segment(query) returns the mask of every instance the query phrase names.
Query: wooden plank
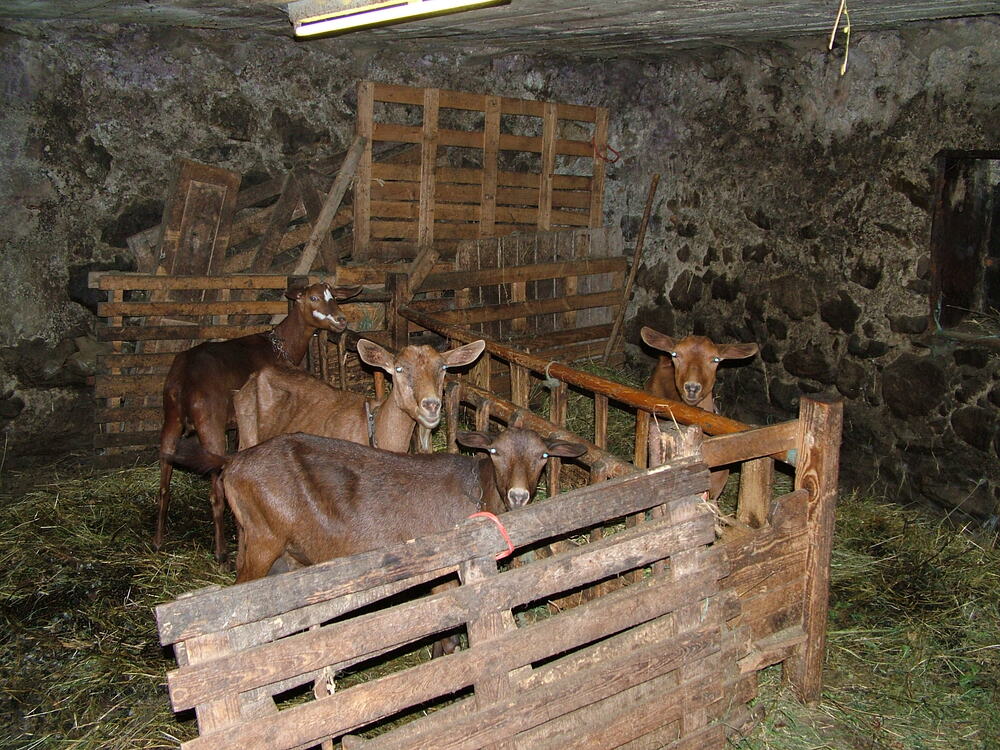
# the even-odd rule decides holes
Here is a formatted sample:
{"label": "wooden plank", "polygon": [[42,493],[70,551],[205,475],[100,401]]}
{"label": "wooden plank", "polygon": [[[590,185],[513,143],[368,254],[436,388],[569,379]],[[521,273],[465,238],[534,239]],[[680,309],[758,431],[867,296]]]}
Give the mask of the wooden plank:
{"label": "wooden plank", "polygon": [[496,213],[498,160],[499,151],[500,107],[499,97],[493,96],[487,96],[486,103],[483,139],[483,171],[480,201],[481,211],[479,219],[479,236],[489,236],[493,234]]}
{"label": "wooden plank", "polygon": [[[238,723],[241,718],[238,696],[234,693],[230,693],[212,702],[198,706],[196,712],[199,730],[202,735],[208,735]],[[189,664],[196,665],[231,652],[227,634],[223,633],[212,633],[185,643],[186,660]]]}
{"label": "wooden plank", "polygon": [[146,316],[168,316],[172,317],[185,316],[197,317],[218,315],[247,314],[267,314],[279,311],[287,313],[287,302],[283,300],[273,301],[232,300],[223,302],[182,302],[178,301],[102,303],[98,304],[98,315],[102,317],[129,316],[135,317]]}
{"label": "wooden plank", "polygon": [[214,275],[229,243],[229,239],[240,180],[240,174],[222,168],[203,164],[186,159],[179,159],[177,173],[169,195],[162,224],[162,236],[158,251],[161,264],[169,275],[199,273]]}
{"label": "wooden plank", "polygon": [[293,213],[301,201],[301,190],[294,174],[289,172],[283,190],[273,208],[268,225],[261,238],[257,251],[257,255],[251,265],[251,270],[258,273],[265,272],[272,266],[274,259],[280,252],[280,243],[282,238],[288,230],[291,222]]}
{"label": "wooden plank", "polygon": [[766,524],[768,510],[773,494],[774,462],[771,458],[765,457],[741,463],[739,492],[736,519],[751,528],[759,528]]}
{"label": "wooden plank", "polygon": [[366,144],[357,168],[353,202],[354,210],[354,239],[353,258],[355,262],[363,263],[369,259],[369,245],[371,238],[370,216],[371,186],[373,179],[372,142],[374,123],[374,83],[361,80],[358,84],[356,126],[357,135],[364,138]]}
{"label": "wooden plank", "polygon": [[538,207],[538,228],[543,231],[551,229],[553,220],[552,211],[552,176],[555,172],[556,138],[557,121],[555,104],[547,101],[544,108],[542,146],[540,150],[541,154],[541,176],[539,188]]}
{"label": "wooden plank", "polygon": [[[441,131],[438,120],[438,105],[439,93],[437,89],[425,88],[423,94],[423,120],[420,132],[421,155],[420,164],[420,193],[417,240],[418,250],[432,245],[435,237],[435,187],[438,146]],[[376,137],[380,126],[376,125],[374,138]]]}
{"label": "wooden plank", "polygon": [[575,277],[612,272],[624,269],[626,262],[622,256],[602,259],[584,259],[572,261],[545,262],[522,265],[513,265],[500,268],[483,268],[431,274],[418,291],[426,291],[452,289],[518,281],[522,282],[561,278],[568,276]]}
{"label": "wooden plank", "polygon": [[[495,554],[507,549],[492,526],[472,519],[449,531],[424,537],[407,544],[315,565],[268,580],[253,581],[203,596],[180,599],[155,608],[162,645],[166,645],[219,629],[262,620],[320,600],[316,593],[333,598],[402,579],[427,570],[444,570],[472,557],[491,552]],[[600,486],[584,487],[561,496],[559,503],[540,503],[506,513],[503,521],[516,547],[522,547],[558,535],[661,504],[662,498],[698,493],[708,488],[708,473],[701,464],[689,459],[650,471],[612,479]]]}
{"label": "wooden plank", "polygon": [[550,350],[556,350],[563,346],[591,342],[597,342],[603,344],[610,332],[611,325],[606,325],[591,326],[548,332],[541,334],[530,333],[523,336],[512,336],[506,340],[508,344],[540,355]]}
{"label": "wooden plank", "polygon": [[[419,167],[408,165],[383,162],[374,162],[372,166],[372,176],[374,180],[419,183]],[[458,184],[481,185],[483,180],[483,170],[474,168],[448,167],[442,166],[437,169],[437,177],[440,182]],[[497,174],[498,190],[506,187],[531,189],[535,194],[536,200],[541,176],[537,173],[519,172],[512,172],[500,170]],[[577,191],[589,194],[592,184],[592,177],[556,174],[552,176],[553,190]]]}
{"label": "wooden plank", "polygon": [[223,276],[185,275],[169,276],[129,273],[91,272],[88,283],[90,287],[105,290],[113,290],[200,289],[278,289],[283,290],[287,287],[288,274],[235,274]]}
{"label": "wooden plank", "polygon": [[94,390],[97,397],[109,397],[152,394],[162,391],[165,375],[132,375],[119,374],[107,376],[96,376]]}
{"label": "wooden plank", "polygon": [[144,430],[143,431],[121,432],[98,434],[94,436],[94,447],[99,449],[104,448],[149,445],[159,444],[160,430]]}
{"label": "wooden plank", "polygon": [[271,329],[271,325],[230,325],[220,326],[204,325],[202,326],[158,326],[154,327],[134,326],[116,326],[98,327],[96,332],[98,341],[144,341],[164,339],[178,339],[182,340],[197,339],[201,340],[228,339],[250,334],[267,332]]}
{"label": "wooden plank", "polygon": [[[593,157],[593,148],[589,142],[569,140],[554,137],[548,145],[543,138],[535,136],[523,136],[501,133],[498,139],[498,149],[542,154],[547,147],[551,148],[553,155],[560,155],[580,157]],[[373,142],[422,143],[422,128],[417,126],[378,122],[373,124],[372,137]],[[438,145],[472,149],[482,147],[483,131],[470,131],[439,128],[436,140]]]}
{"label": "wooden plank", "polygon": [[[605,183],[606,165],[604,160],[596,156],[593,160],[593,174],[590,193],[591,201],[589,212],[590,226],[599,227],[604,224],[603,205],[603,200],[605,189]],[[596,109],[596,114],[593,141],[595,149],[607,145],[609,112],[607,108],[600,107]]]}
{"label": "wooden plank", "polygon": [[608,406],[608,397],[601,394],[595,394],[594,399],[594,443],[599,447],[603,449],[607,448],[607,428]]}
{"label": "wooden plank", "polygon": [[116,354],[102,354],[97,356],[97,366],[99,374],[107,374],[114,370],[118,371],[122,368],[133,367],[141,367],[154,369],[166,373],[177,354],[165,352],[163,353]]}
{"label": "wooden plank", "polygon": [[100,425],[107,423],[114,423],[128,420],[140,422],[162,419],[162,409],[161,405],[139,407],[130,406],[124,407],[98,407],[95,412],[95,422]]}
{"label": "wooden plank", "polygon": [[612,303],[619,295],[615,292],[601,292],[601,293],[577,295],[567,298],[558,298],[536,301],[476,307],[465,310],[445,311],[433,316],[442,323],[461,323],[465,325],[489,321],[508,320],[518,317],[549,314],[551,313],[605,306]]}
{"label": "wooden plank", "polygon": [[710,467],[722,466],[731,463],[750,460],[764,456],[772,456],[786,461],[790,458],[785,453],[796,448],[796,433],[799,428],[799,421],[794,420],[786,422],[755,428],[751,431],[735,434],[707,437],[703,444],[704,459]]}
{"label": "wooden plank", "polygon": [[834,526],[834,518],[843,416],[843,403],[839,401],[826,402],[804,397],[800,404],[800,436],[797,449],[798,461],[794,488],[808,490],[807,517],[809,559],[806,565],[805,598],[803,616],[803,628],[807,635],[806,643],[786,662],[786,676],[803,701],[812,702],[820,699],[822,688],[822,669],[825,652],[826,624],[829,601],[830,559]]}

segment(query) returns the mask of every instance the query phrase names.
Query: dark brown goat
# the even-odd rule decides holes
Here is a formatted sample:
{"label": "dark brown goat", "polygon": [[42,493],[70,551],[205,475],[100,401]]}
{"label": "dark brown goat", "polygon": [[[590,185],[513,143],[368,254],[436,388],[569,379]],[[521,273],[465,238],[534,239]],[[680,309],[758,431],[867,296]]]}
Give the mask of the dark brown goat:
{"label": "dark brown goat", "polygon": [[[152,545],[158,550],[163,542],[170,495],[170,483],[177,445],[182,435],[195,432],[205,451],[220,454],[226,453],[226,428],[234,425],[232,393],[244,384],[251,373],[263,366],[276,364],[297,365],[304,356],[311,336],[318,327],[334,332],[342,332],[348,323],[338,308],[337,301],[352,297],[360,292],[360,287],[333,287],[325,283],[317,283],[303,289],[289,290],[285,296],[294,303],[290,313],[268,333],[253,334],[221,342],[205,342],[176,355],[166,378],[163,394],[164,419],[160,439],[160,480],[157,523]],[[211,498],[215,531],[215,556],[221,563],[226,557],[223,511],[224,502],[217,476],[212,477]]]}
{"label": "dark brown goat", "polygon": [[[655,396],[682,402],[691,406],[696,406],[712,413],[718,413],[714,400],[713,392],[718,365],[725,359],[745,359],[757,353],[758,347],[757,343],[717,344],[707,337],[690,335],[678,340],[645,326],[640,330],[641,339],[651,347],[666,353],[659,356],[658,363],[645,385],[645,389]],[[713,501],[721,494],[728,477],[728,470],[718,470],[711,473],[709,495]]]}
{"label": "dark brown goat", "polygon": [[265,576],[275,561],[285,553],[303,566],[386,546],[449,528],[480,509],[495,513],[526,504],[533,495],[540,474],[549,456],[576,457],[586,452],[583,445],[560,440],[544,440],[534,431],[512,427],[499,435],[482,432],[459,432],[458,441],[468,447],[488,451],[484,458],[442,453],[409,455],[384,451],[355,443],[301,434],[282,435],[228,457],[210,454],[189,443],[184,444],[185,462],[202,471],[222,470],[222,485],[238,525],[237,583]]}
{"label": "dark brown goat", "polygon": [[431,429],[437,426],[441,417],[441,400],[445,370],[470,364],[478,358],[486,346],[482,339],[442,353],[429,346],[407,346],[395,357],[373,342],[361,338],[357,345],[359,355],[366,363],[385,370],[393,379],[392,393],[380,404],[369,401],[362,394],[337,389],[305,372],[284,367],[266,367],[253,374],[233,398],[241,451],[280,434],[300,432],[321,436],[337,438],[399,452],[407,451],[415,424]]}

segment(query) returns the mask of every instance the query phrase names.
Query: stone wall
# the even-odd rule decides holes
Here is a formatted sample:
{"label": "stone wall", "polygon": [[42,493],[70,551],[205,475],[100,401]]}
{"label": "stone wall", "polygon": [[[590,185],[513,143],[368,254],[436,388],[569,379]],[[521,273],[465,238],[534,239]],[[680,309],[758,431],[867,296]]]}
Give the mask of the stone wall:
{"label": "stone wall", "polygon": [[347,145],[353,125],[355,83],[361,78],[608,106],[612,113],[610,142],[623,156],[609,168],[605,218],[634,240],[651,176],[662,174],[627,330],[628,352],[643,367],[651,361],[636,345],[641,323],[678,335],[698,331],[725,340],[758,340],[763,353],[745,366],[727,368],[720,376],[721,403],[728,414],[757,421],[792,416],[799,393],[838,393],[846,399],[845,477],[859,483],[881,482],[903,497],[918,496],[994,518],[1000,501],[998,358],[994,350],[941,338],[927,328],[931,160],[940,149],[1000,149],[1000,25],[994,17],[876,34],[853,33],[847,75],[838,75],[843,49],[827,52],[825,39],[690,52],[666,50],[657,60],[580,61],[512,56],[492,58],[477,52],[417,55],[345,49],[335,41],[296,43],[280,38],[104,26],[70,32],[40,29],[34,36],[0,34],[0,74],[6,105],[0,117],[3,272],[9,297],[0,314],[0,419],[12,457],[87,449],[90,438],[86,348],[95,323],[83,281],[90,267],[131,267],[125,237],[158,223],[175,156],[182,156],[240,171],[253,179]]}

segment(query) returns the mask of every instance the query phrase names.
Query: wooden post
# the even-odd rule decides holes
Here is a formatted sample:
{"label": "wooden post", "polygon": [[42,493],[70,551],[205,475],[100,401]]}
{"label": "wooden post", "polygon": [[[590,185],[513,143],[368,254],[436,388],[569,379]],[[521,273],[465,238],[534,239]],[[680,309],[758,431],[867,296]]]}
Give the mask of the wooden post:
{"label": "wooden post", "polygon": [[767,515],[771,500],[773,486],[774,462],[769,456],[744,462],[741,466],[739,492],[736,519],[751,528],[762,528],[767,522]]}
{"label": "wooden post", "polygon": [[510,375],[511,401],[518,406],[523,407],[528,407],[530,388],[530,382],[528,369],[512,363],[510,366]]}
{"label": "wooden post", "polygon": [[603,449],[607,449],[607,429],[608,407],[608,400],[607,396],[600,394],[594,394],[594,444]]}
{"label": "wooden post", "polygon": [[[567,397],[568,389],[566,384],[560,381],[556,387],[551,390],[550,401],[549,421],[561,428],[565,427],[567,412]],[[559,494],[560,490],[561,459],[553,457],[548,460],[547,473],[548,496],[552,498]],[[602,450],[605,446],[598,445]]]}
{"label": "wooden post", "polygon": [[647,444],[650,428],[650,413],[643,410],[637,409],[636,414],[635,441],[633,462],[636,467],[641,469],[647,467]]}
{"label": "wooden post", "polygon": [[391,272],[386,274],[385,287],[391,298],[387,312],[387,325],[390,330],[392,339],[392,345],[397,355],[408,343],[409,320],[398,312],[408,304],[411,297],[408,278],[405,273]]}
{"label": "wooden post", "polygon": [[[704,434],[699,427],[692,425],[682,425],[676,430],[671,422],[663,430],[658,422],[653,421],[648,431],[648,464],[650,468],[658,467],[673,459],[701,455]],[[666,511],[666,507],[661,505],[650,509],[650,519],[662,518]],[[657,561],[652,564],[652,573],[657,576],[665,571],[664,561]]]}
{"label": "wooden post", "polygon": [[458,448],[457,440],[458,422],[460,417],[461,403],[461,384],[457,381],[451,381],[446,384],[444,402],[446,411],[447,449],[448,453],[458,453]]}
{"label": "wooden post", "polygon": [[806,489],[809,494],[806,511],[808,537],[803,622],[806,639],[784,663],[784,675],[804,702],[818,701],[821,696],[829,590],[830,565],[843,413],[842,401],[824,401],[802,397],[800,404],[800,435],[798,444],[795,489]]}
{"label": "wooden post", "polygon": [[365,146],[356,171],[357,176],[353,199],[354,219],[353,239],[354,237],[353,260],[362,264],[370,258],[371,228],[372,141],[374,126],[374,83],[370,81],[360,81],[358,86],[356,122],[357,135],[365,138]]}

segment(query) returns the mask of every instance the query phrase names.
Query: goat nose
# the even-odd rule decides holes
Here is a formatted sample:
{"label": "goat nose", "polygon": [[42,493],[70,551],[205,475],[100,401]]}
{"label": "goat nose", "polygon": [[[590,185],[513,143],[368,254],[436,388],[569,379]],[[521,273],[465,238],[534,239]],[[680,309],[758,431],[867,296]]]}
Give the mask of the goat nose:
{"label": "goat nose", "polygon": [[421,401],[422,408],[430,415],[434,415],[439,412],[441,405],[440,399],[435,398],[426,398]]}
{"label": "goat nose", "polygon": [[700,392],[702,387],[700,383],[694,382],[687,382],[684,386],[689,398],[693,398],[697,396]]}
{"label": "goat nose", "polygon": [[346,326],[348,321],[345,316],[341,314],[334,317],[334,323],[338,326]]}
{"label": "goat nose", "polygon": [[527,504],[530,498],[530,494],[527,489],[521,488],[510,488],[507,494],[509,506],[512,508],[522,507]]}

